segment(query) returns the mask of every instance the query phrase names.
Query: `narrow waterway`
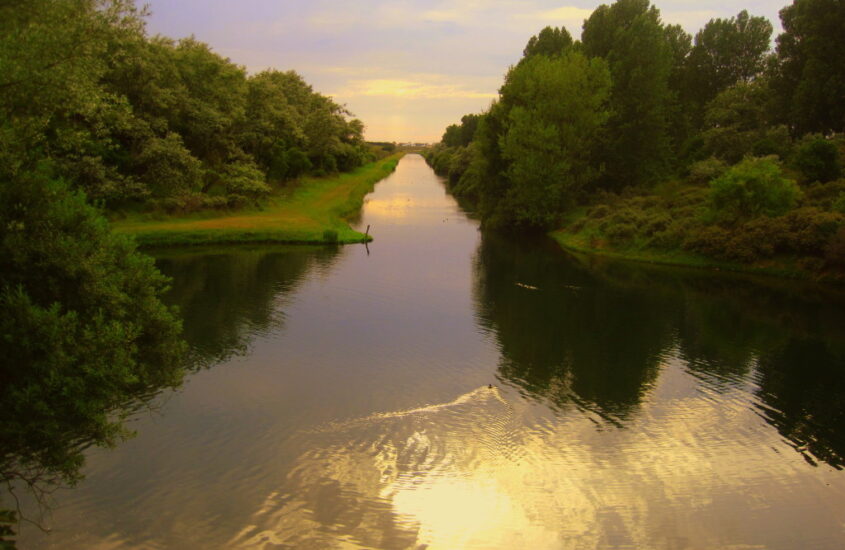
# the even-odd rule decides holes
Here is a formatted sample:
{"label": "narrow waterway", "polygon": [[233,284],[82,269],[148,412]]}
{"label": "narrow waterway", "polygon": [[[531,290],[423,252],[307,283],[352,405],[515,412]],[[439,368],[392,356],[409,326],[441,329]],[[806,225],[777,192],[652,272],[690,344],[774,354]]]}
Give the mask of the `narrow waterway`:
{"label": "narrow waterway", "polygon": [[50,535],[23,524],[20,548],[103,549],[134,548],[501,548],[516,549],[704,548],[835,549],[845,544],[845,299],[809,286],[610,263],[567,255],[548,242],[482,235],[419,155],[408,155],[366,201],[359,223],[376,237],[369,247],[315,248],[290,247],[170,252],[157,258],[160,268],[175,279],[170,299],[183,310],[187,337],[203,368],[190,376],[181,391],[161,395],[157,409],[136,414],[131,424],[138,436],[113,449],[91,449],[81,485],[55,494]]}

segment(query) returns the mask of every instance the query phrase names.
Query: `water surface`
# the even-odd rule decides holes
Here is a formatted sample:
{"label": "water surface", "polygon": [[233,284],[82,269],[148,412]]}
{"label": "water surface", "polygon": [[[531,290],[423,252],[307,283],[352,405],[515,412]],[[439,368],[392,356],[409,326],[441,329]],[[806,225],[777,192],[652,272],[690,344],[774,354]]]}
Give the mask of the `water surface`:
{"label": "water surface", "polygon": [[162,395],[159,410],[138,414],[131,425],[139,435],[115,449],[90,451],[83,484],[56,496],[50,536],[24,526],[21,548],[50,548],[841,548],[845,543],[845,302],[840,295],[805,285],[627,265],[567,255],[546,240],[486,235],[461,211],[419,155],[409,155],[367,200],[359,224],[370,225],[376,240],[367,247],[200,250],[162,253],[157,262],[175,281],[170,297],[183,311],[187,336],[203,369],[190,377],[181,392]]}

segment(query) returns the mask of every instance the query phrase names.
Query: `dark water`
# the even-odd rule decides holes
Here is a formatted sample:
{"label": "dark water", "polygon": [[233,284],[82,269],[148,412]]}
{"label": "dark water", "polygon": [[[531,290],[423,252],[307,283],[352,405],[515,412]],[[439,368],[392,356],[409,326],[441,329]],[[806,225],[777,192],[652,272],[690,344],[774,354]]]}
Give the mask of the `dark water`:
{"label": "dark water", "polygon": [[845,326],[845,300],[838,294],[795,284],[610,263],[566,255],[548,242],[481,235],[419,156],[408,156],[368,199],[360,224],[371,224],[375,243],[336,249],[285,248],[167,253],[158,258],[162,269],[175,278],[171,299],[182,307],[188,337],[204,369],[191,376],[181,392],[162,395],[158,412],[137,414],[132,424],[139,436],[112,450],[91,450],[82,485],[56,495],[50,536],[24,525],[21,548],[736,548],[845,548]]}

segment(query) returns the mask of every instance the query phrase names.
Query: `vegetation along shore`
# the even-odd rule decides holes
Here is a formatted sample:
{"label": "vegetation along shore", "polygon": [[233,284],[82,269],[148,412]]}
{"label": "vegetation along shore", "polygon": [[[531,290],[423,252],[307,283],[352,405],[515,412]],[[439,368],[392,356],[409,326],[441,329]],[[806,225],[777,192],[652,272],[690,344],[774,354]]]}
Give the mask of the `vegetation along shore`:
{"label": "vegetation along shore", "polygon": [[371,240],[371,236],[350,229],[346,219],[362,207],[365,195],[371,191],[375,184],[394,170],[403,153],[397,153],[386,158],[358,168],[348,173],[319,177],[306,177],[291,187],[275,192],[259,207],[231,212],[208,210],[186,215],[164,215],[157,213],[130,216],[112,224],[116,232],[132,235],[140,246],[160,246],[247,243],[353,243]]}
{"label": "vegetation along shore", "polygon": [[496,101],[484,113],[467,115],[446,130],[441,142],[426,153],[427,160],[447,181],[453,194],[472,208],[489,229],[538,229],[549,232],[566,248],[644,261],[730,269],[845,282],[845,180],[841,161],[845,152],[845,41],[843,11],[826,0],[797,0],[779,12],[784,31],[772,42],[772,22],[742,10],[736,17],[712,19],[693,37],[679,26],[663,23],[658,9],[645,0],[621,0],[597,8],[584,22],[580,41],[574,40],[566,29],[547,27],[527,43],[520,61],[509,69]]}
{"label": "vegetation along shore", "polygon": [[[175,39],[146,33],[146,11],[131,0],[41,0],[0,3],[0,333],[0,354],[7,359],[0,368],[0,483],[13,495],[12,487],[29,487],[37,497],[41,486],[72,485],[80,479],[87,447],[112,445],[131,434],[122,421],[134,410],[125,403],[150,404],[159,389],[177,387],[195,362],[184,340],[179,313],[161,300],[170,283],[126,235],[134,233],[143,244],[247,242],[350,242],[364,239],[342,220],[361,205],[364,195],[396,165],[395,145],[365,143],[363,123],[329,97],[318,93],[296,72],[267,69],[253,74],[194,38]],[[18,499],[0,495],[0,547],[7,548],[20,512],[2,508]]]}

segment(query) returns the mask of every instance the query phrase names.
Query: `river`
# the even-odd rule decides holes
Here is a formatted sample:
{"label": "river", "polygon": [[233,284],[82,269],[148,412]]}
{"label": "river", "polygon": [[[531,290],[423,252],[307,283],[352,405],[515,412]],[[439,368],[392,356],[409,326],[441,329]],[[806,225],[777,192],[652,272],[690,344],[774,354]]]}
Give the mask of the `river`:
{"label": "river", "polygon": [[458,206],[419,155],[408,155],[368,198],[357,225],[370,228],[374,243],[336,248],[287,247],[174,251],[158,254],[158,265],[175,280],[169,299],[183,310],[187,338],[202,367],[178,391],[161,394],[155,409],[134,415],[130,426],[138,435],[114,449],[89,449],[83,483],[55,494],[48,535],[24,523],[19,547],[76,549],[157,548],[520,548],[531,549],[712,548],[829,549],[845,547],[845,299],[837,293],[788,282],[623,264],[565,254],[548,240],[486,235]]}

